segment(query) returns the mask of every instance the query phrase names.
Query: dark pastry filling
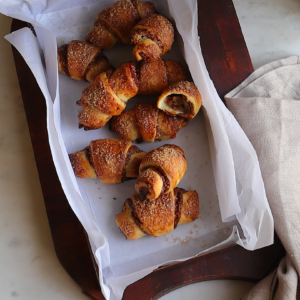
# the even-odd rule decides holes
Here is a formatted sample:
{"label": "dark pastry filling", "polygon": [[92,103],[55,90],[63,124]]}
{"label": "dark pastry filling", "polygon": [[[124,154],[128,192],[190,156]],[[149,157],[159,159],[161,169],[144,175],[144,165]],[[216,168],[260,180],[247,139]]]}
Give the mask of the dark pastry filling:
{"label": "dark pastry filling", "polygon": [[[153,170],[160,175],[160,176],[162,180],[163,184],[162,188],[161,193],[160,195],[164,194],[169,188],[170,187],[170,183],[168,178],[166,175],[161,169],[153,167],[148,168],[152,170]],[[149,189],[145,187],[141,187],[139,190],[139,193],[142,200],[146,200],[147,199],[146,197],[149,193]],[[143,171],[142,169],[141,171]]]}
{"label": "dark pastry filling", "polygon": [[175,111],[184,114],[188,114],[190,110],[189,104],[187,101],[187,97],[183,95],[177,94],[172,94],[166,97],[166,104]]}
{"label": "dark pastry filling", "polygon": [[132,78],[134,81],[137,87],[139,87],[139,82],[138,77],[135,66],[134,67],[134,63],[131,63],[130,66],[130,70]]}
{"label": "dark pastry filling", "polygon": [[145,187],[141,187],[139,190],[139,194],[142,201],[143,199],[143,201],[147,199],[147,195],[149,194],[149,189]]}
{"label": "dark pastry filling", "polygon": [[128,164],[130,161],[132,155],[136,153],[140,153],[144,151],[140,150],[137,146],[132,145],[129,149],[127,153],[127,154],[125,162],[125,166],[122,174],[122,182],[126,180],[132,179],[126,176],[126,168]]}
{"label": "dark pastry filling", "polygon": [[60,64],[64,74],[70,76],[68,68],[68,61],[67,56],[68,48],[68,44],[65,44],[58,48],[58,55]]}
{"label": "dark pastry filling", "polygon": [[174,191],[175,201],[175,212],[174,225],[174,229],[176,228],[179,222],[181,214],[181,210],[183,205],[183,196],[182,198],[184,191],[185,193],[184,189],[178,188],[177,187]]}
{"label": "dark pastry filling", "polygon": [[134,222],[140,229],[144,234],[148,234],[148,233],[144,231],[142,227],[142,223],[137,216],[135,212],[134,207],[132,203],[132,201],[129,197],[126,201],[132,212],[132,215]]}
{"label": "dark pastry filling", "polygon": [[[150,39],[157,44],[162,51],[164,50],[164,46],[163,45],[156,35],[152,32],[144,29],[140,29],[135,31],[133,37],[132,35],[131,43],[136,44],[139,42],[139,39],[147,38]],[[140,55],[142,56],[141,53]]]}
{"label": "dark pastry filling", "polygon": [[90,164],[93,168],[95,171],[95,169],[92,158],[90,148],[89,146],[87,147],[82,151],[84,151],[87,158]]}

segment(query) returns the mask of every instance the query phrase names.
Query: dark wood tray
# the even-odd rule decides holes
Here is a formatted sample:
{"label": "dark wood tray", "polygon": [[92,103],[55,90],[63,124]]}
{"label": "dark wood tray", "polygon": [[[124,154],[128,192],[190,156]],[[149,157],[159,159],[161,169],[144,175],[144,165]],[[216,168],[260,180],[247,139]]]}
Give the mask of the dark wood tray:
{"label": "dark wood tray", "polygon": [[[83,293],[92,299],[104,299],[100,289],[97,272],[97,266],[93,258],[86,233],[70,207],[61,187],[52,159],[48,141],[46,122],[46,108],[45,101],[33,75],[18,51],[13,47],[13,53],[24,105],[46,208],[49,223],[57,257],[64,268],[82,289]],[[244,250],[241,246],[236,245],[191,259],[187,261],[158,269],[142,279],[127,287],[124,293],[123,299],[137,300],[156,299],[173,290],[188,284],[205,280],[220,279],[240,279],[254,281],[260,280],[273,269],[284,254],[284,249],[276,236],[274,245],[253,252]],[[233,4],[231,0],[198,0],[198,13],[199,17],[198,28],[201,46],[206,65],[210,75],[221,98],[245,79],[254,70],[251,61]],[[18,20],[13,20],[11,32],[28,25]]]}

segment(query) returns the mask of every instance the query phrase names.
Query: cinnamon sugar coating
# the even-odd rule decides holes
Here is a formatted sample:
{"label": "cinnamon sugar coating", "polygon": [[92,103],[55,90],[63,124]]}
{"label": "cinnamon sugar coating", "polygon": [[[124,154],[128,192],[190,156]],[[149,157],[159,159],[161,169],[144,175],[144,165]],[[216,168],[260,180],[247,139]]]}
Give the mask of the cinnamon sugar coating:
{"label": "cinnamon sugar coating", "polygon": [[102,53],[100,48],[94,45],[91,45],[81,41],[74,40],[67,44],[62,46],[58,48],[58,68],[59,72],[63,73],[71,77],[72,79],[80,81],[84,80],[89,81],[93,81],[96,76],[100,73],[105,71],[110,68],[112,68],[104,54]]}
{"label": "cinnamon sugar coating", "polygon": [[112,116],[121,114],[121,112],[125,109],[127,100],[136,95],[138,90],[138,82],[136,76],[135,69],[132,63],[123,63],[118,69],[113,72],[109,70],[98,75],[92,83],[88,87],[83,90],[81,99],[76,103],[84,108],[78,115],[80,126],[85,128],[85,130],[101,128],[107,123]]}
{"label": "cinnamon sugar coating", "polygon": [[[135,189],[139,194],[141,186],[144,188],[147,184],[148,193],[143,190],[147,199],[150,200],[154,200],[158,195],[165,194],[173,190],[178,184],[183,177],[186,171],[187,167],[187,163],[184,154],[183,150],[179,147],[175,145],[165,145],[151,151],[145,156],[140,165],[140,174],[135,185]],[[146,176],[147,172],[147,169],[155,170],[157,174],[162,178],[163,184],[160,189],[160,193],[157,193],[157,187],[155,182],[151,178]],[[157,184],[160,184],[160,181],[157,181]],[[150,172],[151,176],[153,176],[152,172]]]}
{"label": "cinnamon sugar coating", "polygon": [[137,60],[145,59],[154,60],[166,53],[170,50],[174,40],[174,30],[172,24],[166,18],[158,14],[154,14],[149,17],[142,19],[133,29],[131,33],[130,43],[134,44],[135,46],[133,50],[134,55]]}
{"label": "cinnamon sugar coating", "polygon": [[103,183],[119,183],[125,180],[138,177],[138,173],[139,165],[146,153],[141,150],[136,146],[134,146],[128,141],[113,139],[100,139],[98,140],[92,141],[88,147],[80,151],[68,155],[69,156],[74,172],[77,177],[83,178],[94,177],[98,176]]}
{"label": "cinnamon sugar coating", "polygon": [[146,200],[142,200],[139,194],[135,194],[125,201],[122,212],[116,215],[115,219],[118,227],[119,227],[126,238],[133,240],[143,237],[146,234],[156,237],[170,233],[176,228],[177,224],[189,223],[197,219],[199,212],[199,201],[197,191],[192,191],[188,192],[183,189],[177,188],[172,191],[159,197],[153,201]]}
{"label": "cinnamon sugar coating", "polygon": [[102,11],[98,14],[97,19],[91,32],[86,37],[87,42],[94,44],[98,46],[102,49],[108,49],[114,46],[117,42],[124,43],[128,43],[131,30],[141,19],[149,16],[156,12],[154,5],[150,2],[141,2],[137,0],[132,1],[128,0],[121,0],[117,1],[107,8]]}
{"label": "cinnamon sugar coating", "polygon": [[159,141],[167,139],[172,139],[176,137],[176,134],[180,128],[184,127],[188,123],[185,119],[178,117],[172,117],[161,111],[159,111],[155,104],[141,104],[143,103],[135,105],[133,109],[122,112],[121,114],[112,118],[111,123],[111,130],[117,133],[123,139],[139,142],[142,141],[150,142]]}

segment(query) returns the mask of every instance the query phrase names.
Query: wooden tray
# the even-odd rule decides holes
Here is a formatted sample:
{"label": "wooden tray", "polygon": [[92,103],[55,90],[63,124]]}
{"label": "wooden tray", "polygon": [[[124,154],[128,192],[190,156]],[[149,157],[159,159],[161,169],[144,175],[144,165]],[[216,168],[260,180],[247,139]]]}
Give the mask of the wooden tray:
{"label": "wooden tray", "polygon": [[[61,187],[53,162],[48,142],[46,123],[46,108],[45,101],[33,75],[18,51],[13,47],[13,53],[25,110],[46,208],[50,228],[57,256],[63,267],[82,289],[83,293],[92,299],[104,299],[99,286],[97,272],[97,266],[93,258],[86,233],[70,207]],[[126,288],[123,299],[137,300],[156,299],[173,290],[188,284],[200,281],[215,279],[241,279],[253,281],[257,281],[261,279],[273,269],[284,254],[284,249],[276,236],[274,245],[253,252],[247,251],[236,245],[183,262],[159,269]],[[254,70],[251,61],[241,30],[232,0],[198,0],[198,13],[199,17],[198,28],[202,50],[206,65],[210,75],[221,98],[245,79]],[[11,31],[17,30],[28,25],[18,20],[13,20]]]}

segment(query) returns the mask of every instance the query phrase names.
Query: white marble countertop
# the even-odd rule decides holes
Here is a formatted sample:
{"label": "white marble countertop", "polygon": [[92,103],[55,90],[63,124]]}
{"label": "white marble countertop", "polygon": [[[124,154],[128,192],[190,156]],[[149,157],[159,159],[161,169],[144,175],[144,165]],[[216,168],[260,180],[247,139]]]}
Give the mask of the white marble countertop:
{"label": "white marble countertop", "polygon": [[[42,300],[55,299],[88,299],[82,294],[80,289],[67,274],[58,261],[55,254],[48,224],[28,129],[14,63],[10,44],[6,41],[2,37],[10,32],[11,19],[0,14],[0,153],[0,189],[1,193],[0,214],[0,299],[38,299]],[[300,2],[296,0],[234,0],[236,9],[254,67],[256,68],[268,62],[293,55],[300,55],[300,40],[299,36],[300,20]],[[230,300],[239,299],[252,287],[252,283],[239,281],[219,280],[194,284],[175,291],[161,298],[165,300],[188,299]]]}

